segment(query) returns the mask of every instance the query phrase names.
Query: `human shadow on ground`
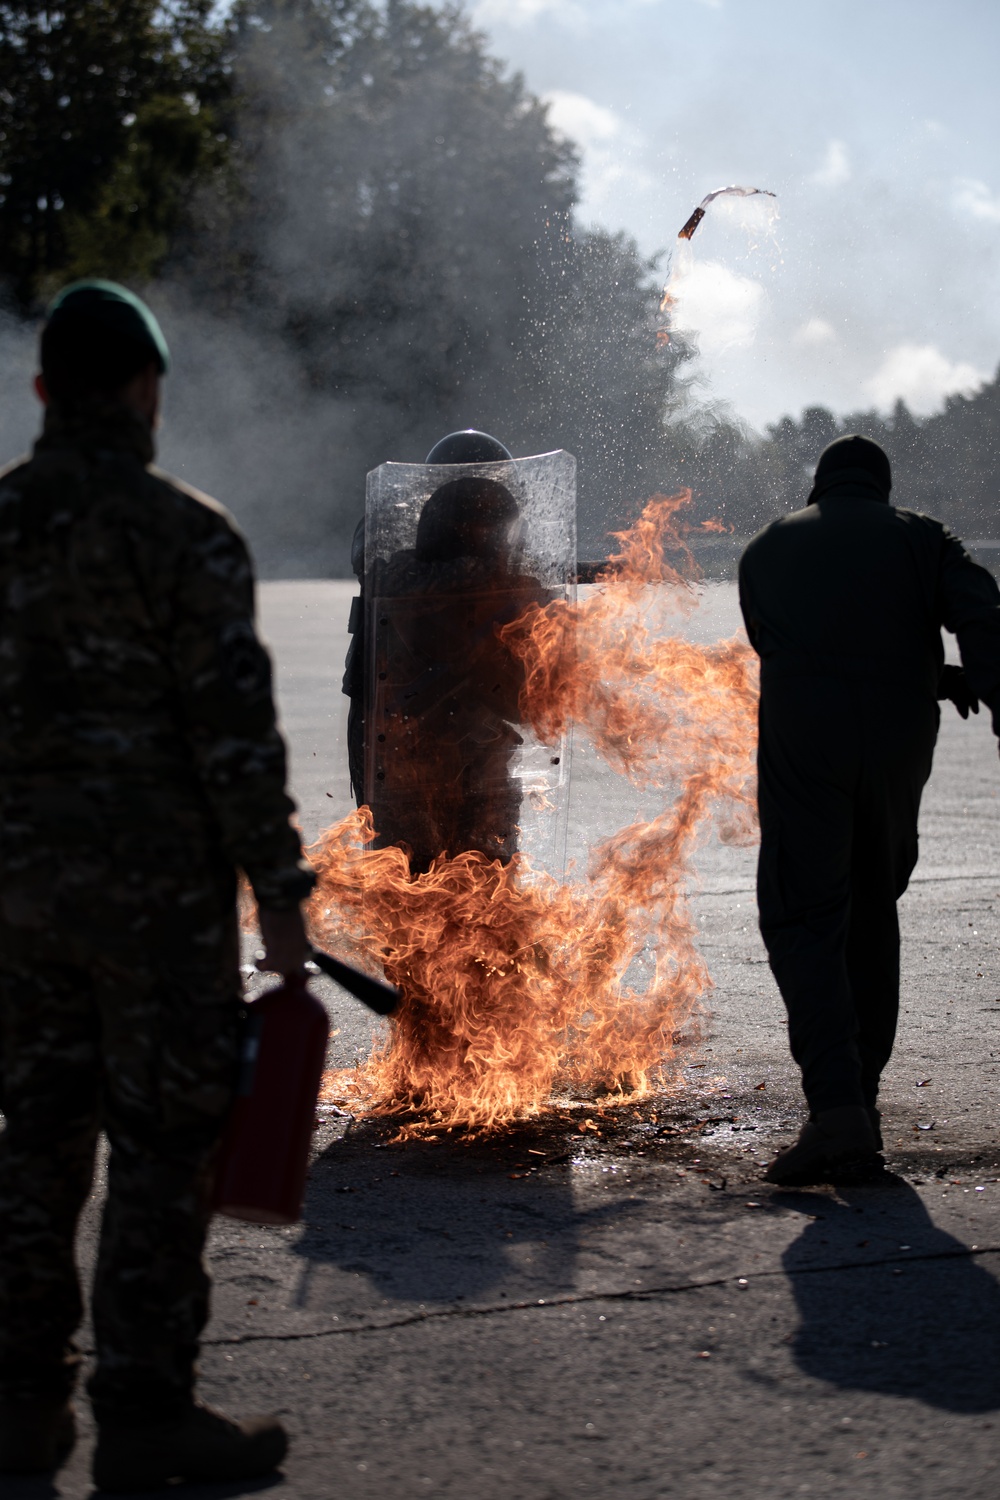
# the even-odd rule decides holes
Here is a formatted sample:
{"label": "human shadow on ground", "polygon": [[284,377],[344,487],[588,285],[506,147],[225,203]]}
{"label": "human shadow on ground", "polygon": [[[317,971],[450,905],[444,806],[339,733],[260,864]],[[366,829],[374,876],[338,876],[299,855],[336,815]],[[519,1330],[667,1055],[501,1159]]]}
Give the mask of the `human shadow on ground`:
{"label": "human shadow on ground", "polygon": [[844,1389],[865,1390],[915,1399],[951,1412],[980,1413],[1000,1409],[1000,1284],[963,1242],[935,1226],[920,1196],[902,1179],[888,1176],[882,1185],[840,1189],[838,1198],[805,1192],[776,1194],[771,1203],[808,1214],[807,1227],[782,1257],[802,1319],[794,1345],[795,1360],[804,1373]]}
{"label": "human shadow on ground", "polygon": [[573,1288],[582,1231],[638,1210],[638,1202],[621,1202],[582,1212],[574,1203],[568,1166],[570,1153],[565,1135],[530,1126],[481,1141],[408,1141],[404,1147],[389,1143],[384,1123],[357,1125],[316,1160],[311,1173],[302,1233],[294,1248],[307,1262],[296,1300],[301,1307],[311,1305],[314,1276],[323,1263],[366,1277],[384,1297],[408,1303],[445,1304],[495,1295],[500,1300],[537,1299]]}

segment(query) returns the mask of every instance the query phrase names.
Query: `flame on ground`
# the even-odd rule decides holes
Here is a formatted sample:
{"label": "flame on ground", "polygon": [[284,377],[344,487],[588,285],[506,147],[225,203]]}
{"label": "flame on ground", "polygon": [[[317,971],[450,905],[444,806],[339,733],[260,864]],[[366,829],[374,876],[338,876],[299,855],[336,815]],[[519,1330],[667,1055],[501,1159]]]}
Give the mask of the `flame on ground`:
{"label": "flame on ground", "polygon": [[526,669],[520,716],[543,741],[551,742],[572,725],[583,732],[612,769],[639,786],[664,789],[666,806],[658,818],[622,829],[593,849],[589,871],[563,882],[533,868],[521,854],[505,867],[473,851],[437,859],[427,873],[411,880],[406,854],[396,847],[366,853],[373,825],[365,807],[328,830],[309,851],[319,877],[308,914],[316,941],[353,952],[402,988],[404,999],[385,1041],[360,1068],[326,1075],[324,1096],[366,1111],[407,1116],[406,1133],[462,1126],[488,1130],[541,1110],[555,1093],[633,1097],[667,1078],[684,1027],[690,1032],[711,979],[697,945],[687,896],[692,854],[713,820],[725,840],[752,838],[757,682],[755,657],[740,637],[703,647],[670,634],[671,616],[697,607],[696,571],[686,538],[694,528],[683,518],[690,493],[651,500],[588,598],[531,606],[501,637]]}

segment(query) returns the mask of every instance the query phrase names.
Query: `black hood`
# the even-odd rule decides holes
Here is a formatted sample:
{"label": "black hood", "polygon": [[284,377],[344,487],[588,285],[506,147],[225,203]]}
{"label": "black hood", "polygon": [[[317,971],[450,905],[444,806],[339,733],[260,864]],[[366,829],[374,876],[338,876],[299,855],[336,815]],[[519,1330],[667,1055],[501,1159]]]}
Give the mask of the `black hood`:
{"label": "black hood", "polygon": [[824,449],[817,464],[813,487],[807,501],[812,504],[833,487],[843,485],[870,492],[872,498],[887,502],[892,488],[891,464],[886,453],[877,443],[858,434],[850,434],[837,439]]}

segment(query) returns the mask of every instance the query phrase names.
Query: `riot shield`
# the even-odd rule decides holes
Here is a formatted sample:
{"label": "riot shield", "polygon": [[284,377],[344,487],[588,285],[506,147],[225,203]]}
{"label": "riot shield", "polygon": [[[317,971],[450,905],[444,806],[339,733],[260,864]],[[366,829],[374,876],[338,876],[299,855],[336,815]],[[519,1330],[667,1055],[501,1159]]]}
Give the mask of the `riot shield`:
{"label": "riot shield", "polygon": [[365,799],[373,814],[377,846],[408,845],[413,874],[425,872],[435,856],[475,850],[506,864],[517,850],[529,856],[533,866],[560,875],[564,864],[570,764],[569,740],[543,745],[519,719],[518,701],[524,670],[499,639],[498,631],[532,604],[571,596],[575,590],[576,550],[575,459],[561,451],[507,462],[469,465],[414,465],[387,463],[368,475],[365,534],[367,677],[365,697]]}

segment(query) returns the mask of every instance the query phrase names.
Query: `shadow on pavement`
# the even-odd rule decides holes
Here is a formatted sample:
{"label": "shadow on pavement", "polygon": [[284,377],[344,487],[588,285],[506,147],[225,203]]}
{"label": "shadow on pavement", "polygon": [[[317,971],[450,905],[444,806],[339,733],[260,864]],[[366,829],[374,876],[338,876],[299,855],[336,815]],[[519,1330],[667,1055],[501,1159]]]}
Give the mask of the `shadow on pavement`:
{"label": "shadow on pavement", "polygon": [[[182,1496],[184,1500],[236,1500],[240,1497],[255,1495],[281,1488],[287,1482],[284,1474],[277,1473],[252,1480],[212,1483],[196,1483],[171,1486],[166,1492]],[[147,1500],[147,1496],[156,1495],[162,1497],[165,1491],[161,1488],[154,1491],[133,1492],[122,1496],[122,1500]],[[87,1500],[99,1500],[108,1492],[92,1490]]]}
{"label": "shadow on pavement", "polygon": [[58,1500],[60,1491],[49,1476],[26,1476],[22,1477],[3,1474],[0,1478],[0,1492],[5,1500]]}
{"label": "shadow on pavement", "polygon": [[325,1263],[367,1278],[384,1297],[408,1303],[445,1304],[490,1296],[548,1295],[573,1288],[582,1230],[636,1211],[638,1204],[621,1203],[582,1213],[572,1199],[566,1137],[529,1129],[474,1143],[410,1141],[403,1147],[386,1146],[384,1124],[358,1126],[313,1164],[302,1233],[294,1248],[307,1262],[297,1301],[310,1304],[312,1273]]}
{"label": "shadow on pavement", "polygon": [[[255,1495],[280,1488],[287,1482],[284,1474],[276,1473],[264,1477],[245,1481],[204,1484],[190,1484],[170,1490],[188,1500],[236,1500],[240,1497]],[[0,1494],[4,1500],[58,1500],[64,1491],[58,1486],[58,1474],[55,1482],[48,1476],[22,1478],[0,1474]],[[162,1496],[165,1491],[161,1488],[154,1491],[136,1491],[121,1495],[123,1500],[146,1500],[147,1496],[154,1494]],[[89,1500],[100,1500],[106,1491],[90,1490]]]}
{"label": "shadow on pavement", "polygon": [[1000,1409],[1000,1284],[969,1252],[970,1247],[935,1226],[918,1194],[900,1178],[888,1178],[885,1185],[840,1189],[839,1200],[821,1194],[781,1193],[771,1201],[810,1214],[810,1223],[782,1257],[802,1319],[794,1345],[795,1359],[804,1373],[845,1389],[865,1390],[916,1399],[951,1412],[980,1413]]}

